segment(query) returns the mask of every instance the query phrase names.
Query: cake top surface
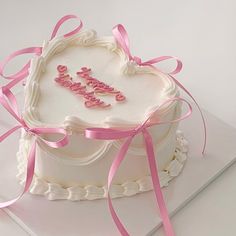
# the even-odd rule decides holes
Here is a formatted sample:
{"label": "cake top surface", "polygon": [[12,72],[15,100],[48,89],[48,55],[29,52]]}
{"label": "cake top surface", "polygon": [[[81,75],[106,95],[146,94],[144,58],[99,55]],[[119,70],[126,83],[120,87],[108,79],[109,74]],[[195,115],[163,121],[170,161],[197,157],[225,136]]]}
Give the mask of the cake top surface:
{"label": "cake top surface", "polygon": [[105,127],[114,126],[123,126],[133,124],[138,124],[145,120],[150,113],[167,99],[175,96],[178,91],[173,81],[168,76],[161,73],[149,66],[139,66],[134,62],[129,60],[123,50],[118,46],[113,37],[98,37],[95,31],[91,30],[87,30],[67,38],[59,37],[44,43],[42,54],[34,58],[31,63],[30,73],[27,81],[26,92],[25,110],[24,117],[29,124],[40,126],[51,126],[66,125],[80,127],[101,126]]}

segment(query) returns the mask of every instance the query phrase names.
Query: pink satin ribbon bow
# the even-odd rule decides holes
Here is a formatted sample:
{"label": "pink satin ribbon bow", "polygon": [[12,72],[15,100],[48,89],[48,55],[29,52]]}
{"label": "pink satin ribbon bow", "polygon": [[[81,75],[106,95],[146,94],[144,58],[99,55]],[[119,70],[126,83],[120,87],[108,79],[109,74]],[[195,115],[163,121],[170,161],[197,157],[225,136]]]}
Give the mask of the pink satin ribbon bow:
{"label": "pink satin ribbon bow", "polygon": [[[17,120],[19,124],[9,130],[0,136],[0,142],[4,141],[11,134],[19,129],[24,129],[26,133],[27,133],[35,137],[34,141],[32,145],[29,153],[27,165],[26,178],[24,188],[22,192],[15,198],[11,200],[0,203],[0,208],[6,207],[12,204],[21,198],[24,193],[28,191],[34,175],[35,161],[36,150],[36,146],[39,141],[44,143],[50,147],[54,148],[58,148],[67,145],[68,141],[68,136],[66,132],[63,128],[30,128],[24,121],[20,115],[15,97],[7,87],[2,87],[0,90],[0,102],[5,109]],[[59,134],[63,137],[55,141],[49,141],[43,138],[43,134]]]}
{"label": "pink satin ribbon bow", "polygon": [[[157,168],[155,156],[153,147],[153,143],[152,138],[148,130],[148,128],[154,125],[161,125],[178,122],[190,116],[192,112],[192,107],[185,99],[177,97],[167,100],[160,106],[140,125],[135,128],[128,130],[120,130],[108,128],[87,128],[85,132],[85,137],[92,139],[109,140],[126,139],[115,157],[110,168],[108,176],[108,201],[111,214],[116,225],[118,229],[122,236],[126,236],[130,235],[120,220],[114,209],[109,193],[112,181],[121,164],[124,159],[126,154],[133,139],[136,135],[141,134],[143,135],[151,176],[153,184],[153,187],[157,203],[160,210],[160,214],[162,219],[164,228],[167,236],[174,236],[174,232],[169,218],[168,213],[162,193]],[[159,111],[169,103],[178,101],[182,101],[187,104],[189,109],[187,113],[181,117],[170,121],[159,121],[155,123],[150,123],[150,120],[154,114],[155,114]]]}
{"label": "pink satin ribbon bow", "polygon": [[[5,109],[17,120],[19,124],[0,136],[0,142],[4,141],[11,134],[19,129],[23,129],[29,134],[35,137],[35,139],[29,153],[28,159],[26,176],[25,185],[23,191],[15,198],[11,200],[0,203],[0,208],[6,207],[12,204],[22,197],[23,194],[28,191],[33,178],[34,172],[35,162],[36,146],[39,141],[44,143],[50,147],[55,148],[63,147],[68,144],[68,136],[66,132],[63,128],[29,128],[22,118],[18,109],[17,103],[15,97],[10,90],[14,86],[23,79],[28,76],[29,73],[30,61],[25,64],[21,70],[14,74],[9,76],[5,76],[3,72],[6,66],[11,60],[20,55],[32,53],[36,55],[41,55],[42,51],[42,47],[29,47],[17,51],[11,54],[1,62],[0,67],[0,75],[4,78],[10,80],[8,84],[0,88],[0,102]],[[66,38],[73,35],[79,32],[83,25],[82,21],[78,17],[74,15],[66,15],[59,20],[56,24],[51,35],[50,40],[51,40],[57,35],[58,31],[63,24],[70,19],[79,19],[79,25],[73,30],[62,36]],[[43,138],[43,134],[60,134],[64,137],[56,141],[49,141]]]}
{"label": "pink satin ribbon bow", "polygon": [[[21,70],[14,74],[9,76],[4,75],[4,70],[6,66],[11,60],[20,55],[33,53],[33,54],[37,55],[41,55],[42,51],[42,47],[29,47],[14,52],[7,57],[1,62],[0,67],[0,74],[2,77],[12,81],[6,86],[10,89],[16,85],[17,83],[21,81],[28,76],[29,72],[30,65],[30,61],[25,64]],[[75,15],[67,15],[63,17],[56,23],[56,24],[51,35],[50,40],[52,40],[57,34],[60,28],[64,23],[70,19],[78,19],[79,21],[79,25],[73,30],[63,35],[65,38],[73,35],[79,32],[83,26],[83,24],[81,20]]]}
{"label": "pink satin ribbon bow", "polygon": [[143,62],[142,62],[141,58],[136,56],[132,56],[130,49],[129,40],[127,32],[124,27],[123,25],[119,24],[115,26],[112,31],[115,38],[118,43],[122,48],[130,60],[131,60],[135,61],[138,65],[143,66],[147,66],[145,65],[152,66],[157,63],[167,60],[171,59],[175,59],[177,63],[176,68],[172,71],[167,74],[169,74],[173,75],[176,74],[181,71],[182,67],[183,66],[181,61],[176,57],[170,56],[165,56],[157,57],[147,61]]}
{"label": "pink satin ribbon bow", "polygon": [[[129,60],[134,61],[140,66],[150,66],[156,69],[158,72],[166,74],[173,79],[173,81],[191,97],[198,109],[200,113],[203,124],[204,134],[204,139],[202,151],[202,155],[205,152],[207,135],[206,128],[206,123],[202,112],[200,107],[195,99],[189,91],[177,80],[173,77],[173,75],[178,73],[181,71],[182,67],[182,63],[177,57],[169,56],[165,56],[157,57],[147,61],[143,62],[142,61],[139,57],[133,56],[132,55],[130,51],[130,48],[128,34],[123,25],[119,24],[114,27],[112,31],[115,39],[119,46],[123,49],[127,56],[128,56]],[[177,63],[175,68],[174,70],[169,72],[165,72],[161,70],[154,66],[154,64],[158,64],[160,62],[165,61],[170,59],[174,59]]]}

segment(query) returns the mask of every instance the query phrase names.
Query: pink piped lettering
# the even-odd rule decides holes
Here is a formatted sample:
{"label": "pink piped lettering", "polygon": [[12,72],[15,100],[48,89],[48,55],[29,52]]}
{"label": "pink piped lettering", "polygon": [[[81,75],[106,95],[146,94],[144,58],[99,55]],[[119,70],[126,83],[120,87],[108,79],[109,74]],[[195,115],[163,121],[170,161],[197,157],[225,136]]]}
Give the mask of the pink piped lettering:
{"label": "pink piped lettering", "polygon": [[77,75],[82,78],[85,79],[86,84],[94,89],[94,92],[98,94],[109,95],[114,95],[116,100],[116,101],[120,102],[126,100],[126,98],[121,92],[110,86],[106,84],[91,76],[91,69],[86,67],[82,67],[80,71],[77,72]]}
{"label": "pink piped lettering", "polygon": [[[60,66],[57,66],[58,75],[59,76],[54,79],[56,83],[57,83],[61,86],[66,88],[73,92],[74,94],[79,95],[83,97],[85,101],[84,104],[87,108],[95,108],[97,107],[102,108],[106,108],[111,106],[111,104],[107,104],[99,99],[95,97],[95,95],[94,91],[88,91],[86,87],[79,82],[73,82],[73,80],[71,76],[67,73],[67,67],[63,65],[58,65]],[[92,70],[85,67],[81,67],[81,72],[77,73],[81,77],[85,78],[89,78],[88,74]],[[95,83],[93,82],[91,81],[91,83]],[[92,79],[95,80],[95,78]]]}
{"label": "pink piped lettering", "polygon": [[115,97],[117,102],[118,101],[121,102],[119,101],[124,101],[126,99],[124,95],[120,93],[118,93]]}
{"label": "pink piped lettering", "polygon": [[57,72],[58,70],[59,74],[65,74],[63,73],[67,72],[67,66],[63,65],[58,65],[57,68]]}

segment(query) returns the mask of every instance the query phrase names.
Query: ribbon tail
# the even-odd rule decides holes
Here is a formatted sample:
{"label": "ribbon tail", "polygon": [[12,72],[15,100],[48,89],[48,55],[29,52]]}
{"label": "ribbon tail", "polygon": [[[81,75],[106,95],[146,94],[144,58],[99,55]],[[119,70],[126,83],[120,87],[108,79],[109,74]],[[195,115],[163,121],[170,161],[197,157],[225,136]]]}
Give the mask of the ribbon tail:
{"label": "ribbon tail", "polygon": [[2,142],[4,140],[10,135],[17,130],[23,127],[21,125],[17,125],[19,126],[16,126],[12,128],[0,136],[0,142]]}
{"label": "ribbon tail", "polygon": [[123,236],[129,236],[129,234],[128,232],[120,220],[114,209],[111,198],[109,194],[109,190],[113,179],[120,165],[124,159],[128,149],[133,137],[131,135],[125,142],[116,156],[110,168],[108,176],[108,203],[112,218],[113,218],[114,223],[115,223],[117,228],[121,234]]}
{"label": "ribbon tail", "polygon": [[129,234],[124,226],[120,220],[114,209],[112,202],[112,201],[109,194],[108,195],[108,203],[110,211],[111,214],[114,222],[115,222],[116,226],[121,234],[123,236],[129,236]]}
{"label": "ribbon tail", "polygon": [[37,141],[34,141],[34,142],[31,148],[28,159],[27,166],[27,171],[25,183],[24,191],[23,193],[27,192],[32,182],[34,174],[35,164],[36,148]]}
{"label": "ribbon tail", "polygon": [[[38,138],[40,140],[50,147],[54,148],[58,148],[63,147],[67,145],[69,141],[68,135],[66,130],[62,128],[34,128],[30,129],[30,131],[37,135],[39,135]],[[63,136],[55,141],[49,141],[40,136],[43,134],[59,134]]]}
{"label": "ribbon tail", "polygon": [[149,166],[152,179],[155,196],[159,207],[160,213],[162,220],[164,229],[167,236],[174,236],[175,234],[172,227],[164,199],[161,189],[160,181],[159,178],[157,168],[154,151],[153,146],[152,138],[148,131],[145,128],[143,131],[143,135],[145,143]]}
{"label": "ribbon tail", "polygon": [[206,122],[202,111],[199,105],[195,99],[191,94],[178,80],[173,77],[174,76],[169,75],[180,88],[189,95],[194,102],[198,109],[200,113],[203,124],[204,132],[204,141],[202,150],[202,154],[204,154],[206,147],[207,137],[207,133]]}
{"label": "ribbon tail", "polygon": [[21,198],[25,192],[27,192],[30,186],[33,179],[35,163],[36,146],[36,142],[35,140],[31,148],[28,159],[27,168],[25,184],[23,191],[19,194],[19,196],[13,199],[8,201],[0,202],[0,208],[4,208],[9,206],[11,205]]}

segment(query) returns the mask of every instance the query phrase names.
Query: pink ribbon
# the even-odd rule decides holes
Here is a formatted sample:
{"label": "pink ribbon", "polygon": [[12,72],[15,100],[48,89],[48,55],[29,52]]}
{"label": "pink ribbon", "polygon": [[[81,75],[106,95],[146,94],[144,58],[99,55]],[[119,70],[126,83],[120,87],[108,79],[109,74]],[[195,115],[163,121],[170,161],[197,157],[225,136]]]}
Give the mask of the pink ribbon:
{"label": "pink ribbon", "polygon": [[[40,141],[53,148],[57,148],[62,147],[68,144],[68,136],[66,132],[63,128],[30,128],[24,121],[19,113],[17,103],[15,97],[10,90],[14,86],[23,79],[28,76],[29,72],[28,70],[30,66],[30,61],[25,64],[21,70],[14,74],[9,76],[5,76],[3,72],[6,66],[11,60],[20,55],[25,54],[32,53],[36,55],[41,55],[42,51],[42,47],[29,47],[17,51],[11,54],[2,61],[0,65],[0,75],[6,79],[11,80],[8,84],[0,88],[0,102],[5,109],[17,120],[19,124],[9,130],[0,136],[0,142],[4,141],[11,134],[19,129],[23,128],[26,132],[35,137],[35,139],[29,153],[27,165],[25,185],[23,191],[15,198],[11,200],[0,203],[0,208],[6,207],[12,204],[22,197],[25,192],[27,192],[33,179],[35,163],[36,145]],[[50,40],[51,40],[57,35],[58,31],[62,25],[64,23],[70,19],[79,19],[79,25],[73,30],[63,35],[65,38],[73,35],[79,32],[83,25],[82,21],[78,17],[74,15],[66,15],[59,20],[55,26],[52,33]],[[41,136],[44,134],[60,134],[63,136],[61,139],[54,141],[48,141]]]}
{"label": "pink ribbon", "polygon": [[[23,119],[19,114],[20,114],[17,107],[17,103],[15,97],[6,85],[5,87],[0,88],[0,102],[5,109],[17,120],[19,124],[9,130],[0,136],[0,142],[4,141],[11,134],[19,129],[23,129],[29,134],[35,137],[35,139],[30,150],[28,158],[25,184],[22,192],[15,198],[11,200],[2,202],[0,204],[0,208],[6,207],[12,204],[21,198],[25,192],[27,192],[31,184],[33,178],[34,172],[35,164],[36,144],[40,141],[53,148],[58,148],[67,145],[68,141],[68,136],[66,132],[63,128],[31,128],[25,123]],[[49,141],[40,136],[46,134],[61,134],[62,138],[55,141]]]}
{"label": "pink ribbon", "polygon": [[[206,146],[207,133],[206,130],[206,123],[201,109],[197,102],[190,92],[177,80],[173,77],[173,75],[178,73],[181,71],[182,67],[182,63],[177,57],[169,56],[165,56],[157,57],[147,61],[143,62],[142,62],[140,58],[132,55],[130,51],[130,48],[128,34],[123,25],[119,24],[114,27],[112,31],[116,41],[124,51],[130,60],[134,61],[140,66],[151,66],[156,69],[160,72],[169,75],[178,86],[182,89],[189,95],[196,105],[200,113],[202,119],[204,131],[204,141],[202,150],[202,154],[204,154]],[[163,61],[170,60],[168,59],[173,59],[177,62],[175,69],[172,71],[168,72],[164,72],[153,65]]]}
{"label": "pink ribbon", "polygon": [[143,66],[151,66],[157,63],[167,60],[172,59],[176,60],[177,64],[175,69],[172,71],[167,74],[169,74],[173,75],[178,73],[181,71],[182,67],[182,63],[177,57],[169,56],[165,56],[157,57],[147,61],[143,62],[142,63],[141,58],[134,56],[133,57],[130,51],[129,40],[127,32],[124,27],[123,25],[119,24],[115,26],[112,31],[115,38],[118,43],[122,48],[129,58],[129,60],[131,60],[135,61],[138,65]]}
{"label": "pink ribbon", "polygon": [[[30,48],[25,48],[14,52],[7,57],[1,62],[0,67],[0,74],[3,78],[11,80],[13,80],[6,86],[10,89],[23,79],[28,76],[29,73],[30,61],[29,61],[25,64],[21,70],[14,74],[9,76],[4,75],[4,70],[6,66],[11,60],[20,55],[26,54],[30,54],[32,53],[36,55],[41,55],[42,51],[42,47],[28,47]],[[56,23],[56,24],[53,30],[50,40],[51,40],[57,35],[58,31],[63,24],[70,19],[78,19],[80,23],[79,24],[75,29],[63,35],[65,38],[73,35],[79,32],[81,29],[83,25],[82,21],[75,15],[67,15],[63,17]]]}
{"label": "pink ribbon", "polygon": [[[165,231],[167,236],[174,236],[174,232],[172,228],[161,190],[157,169],[153,147],[152,138],[148,131],[148,128],[153,125],[158,125],[177,122],[186,118],[192,113],[192,107],[185,99],[177,97],[177,98],[170,99],[163,103],[155,112],[162,108],[165,104],[179,100],[186,102],[189,107],[189,111],[183,116],[175,120],[164,122],[150,123],[150,119],[152,115],[142,124],[134,129],[130,130],[121,130],[97,128],[87,128],[85,134],[87,138],[94,139],[111,140],[116,139],[127,138],[114,160],[109,171],[108,182],[108,201],[111,214],[116,225],[123,236],[129,235],[127,231],[119,219],[113,207],[109,192],[112,181],[121,163],[125,157],[125,155],[133,138],[138,134],[142,133],[144,139],[152,181],[156,199],[158,204]],[[36,148],[37,143],[39,140],[51,147],[58,148],[67,145],[68,141],[68,137],[65,130],[61,128],[32,128],[28,127],[18,112],[16,100],[10,89],[23,79],[29,74],[28,70],[30,66],[30,61],[24,65],[20,71],[10,76],[5,76],[3,72],[6,66],[11,60],[20,55],[28,53],[32,53],[36,55],[41,55],[42,51],[42,47],[30,47],[15,52],[8,56],[0,65],[0,75],[6,79],[12,80],[7,85],[1,88],[0,93],[0,102],[5,108],[19,123],[19,124],[0,136],[0,143],[15,131],[22,128],[28,133],[36,137],[30,150],[27,165],[27,172],[25,184],[23,191],[19,196],[9,201],[0,203],[0,208],[2,208],[10,205],[17,201],[29,188],[33,178],[34,172]],[[130,52],[128,36],[126,31],[122,25],[118,25],[113,28],[113,34],[118,43],[123,49],[129,58],[141,66],[151,66],[157,69],[154,64],[167,60],[172,59],[176,60],[177,64],[175,69],[167,74],[174,80],[176,84],[184,90],[193,100],[199,109],[204,125],[204,140],[203,153],[206,145],[206,127],[204,118],[201,110],[195,99],[193,97],[182,84],[173,77],[173,75],[179,73],[182,68],[182,63],[178,58],[170,56],[162,56],[144,62],[143,63],[139,57],[133,57]],[[54,38],[63,23],[70,19],[79,17],[73,15],[66,15],[59,20],[53,30],[50,40]],[[44,134],[52,134],[50,133],[62,134],[63,138],[54,142],[45,140],[41,135]],[[63,35],[64,37],[68,37],[79,32],[83,25],[81,19],[79,26],[71,32]],[[159,72],[165,73],[160,70],[158,69]]]}
{"label": "pink ribbon", "polygon": [[[151,176],[153,184],[153,187],[157,203],[160,210],[160,214],[162,219],[164,228],[167,236],[174,236],[174,232],[169,218],[168,213],[162,193],[159,179],[154,151],[152,138],[148,130],[148,128],[154,125],[160,125],[178,122],[190,116],[192,112],[192,108],[190,104],[184,99],[179,97],[175,97],[166,101],[160,106],[139,126],[133,129],[127,130],[119,130],[108,128],[87,128],[85,131],[85,136],[90,139],[111,140],[121,139],[126,138],[126,139],[120,149],[113,161],[109,171],[108,178],[108,198],[109,208],[113,219],[120,233],[124,236],[130,235],[120,220],[114,209],[109,193],[112,181],[129,148],[129,146],[135,136],[141,133],[143,134],[144,141],[146,149]],[[152,124],[150,121],[153,115],[166,105],[171,102],[175,102],[176,101],[182,101],[187,104],[189,109],[187,113],[181,117],[170,121],[159,121]]]}

